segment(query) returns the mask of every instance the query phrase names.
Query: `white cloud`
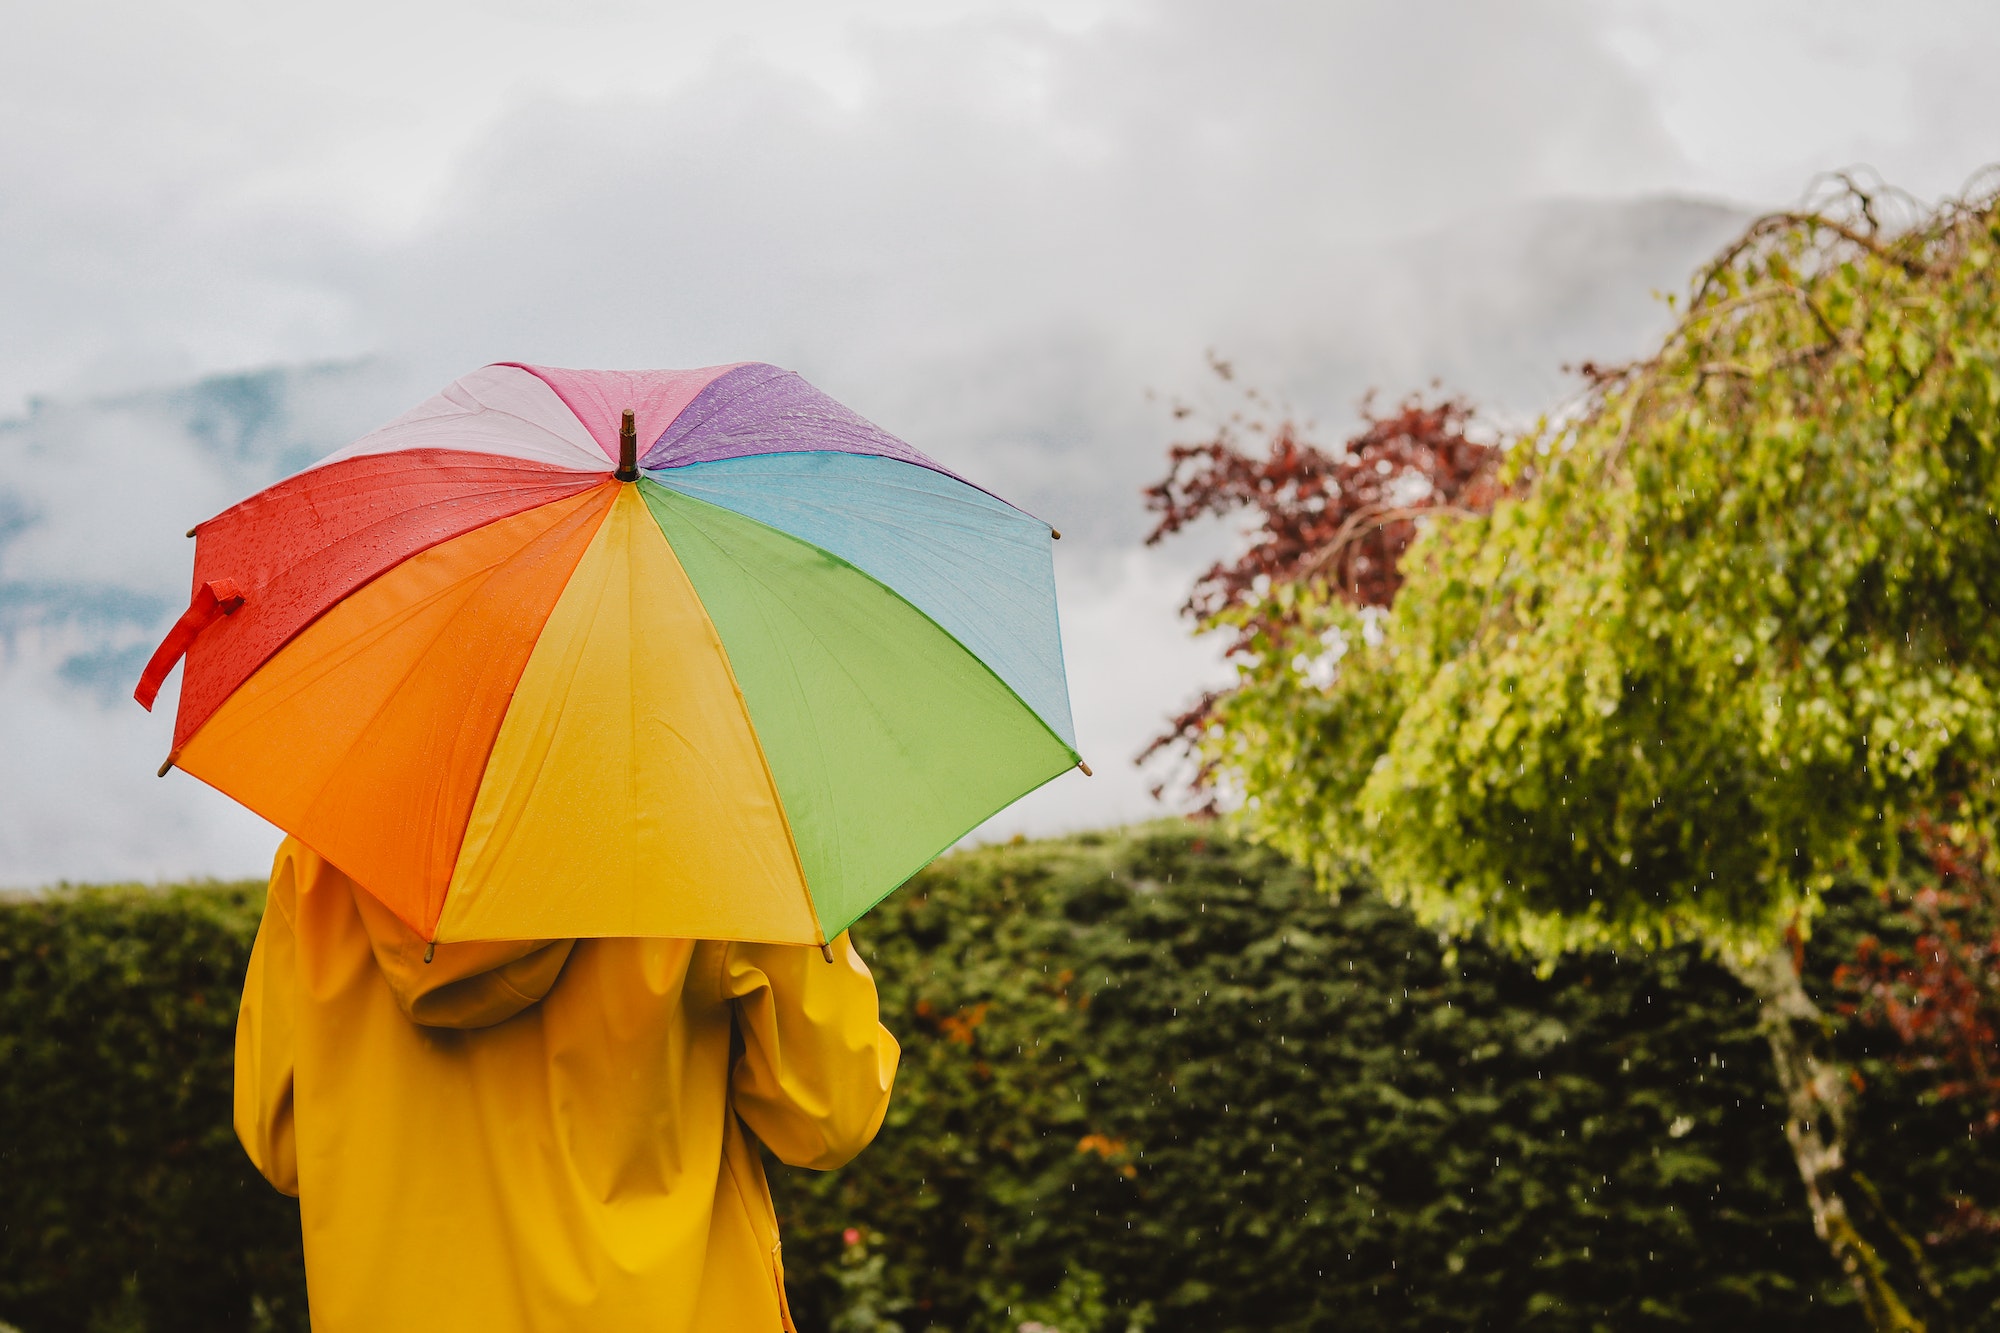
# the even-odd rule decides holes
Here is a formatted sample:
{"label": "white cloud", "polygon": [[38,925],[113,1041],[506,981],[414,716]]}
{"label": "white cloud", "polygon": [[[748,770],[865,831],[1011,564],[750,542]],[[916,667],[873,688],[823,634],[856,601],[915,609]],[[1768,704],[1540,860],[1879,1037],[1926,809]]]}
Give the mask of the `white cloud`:
{"label": "white cloud", "polygon": [[2000,157],[2000,10],[1979,0],[1924,0],[1887,5],[1865,0],[1769,0],[1752,6],[1720,0],[1615,0],[1604,7],[1606,47],[1633,69],[1650,91],[1660,123],[1690,167],[1689,185],[1773,203],[1790,202],[1816,173],[1863,163],[1926,200],[1957,193],[1974,171]]}
{"label": "white cloud", "polygon": [[[1894,31],[1866,4],[1705,8],[1654,0],[1207,5],[1188,0],[877,0],[843,5],[361,0],[336,8],[186,1],[31,7],[12,24],[0,61],[0,408],[40,393],[55,399],[0,431],[0,881],[260,868],[262,830],[185,778],[151,779],[165,730],[116,696],[115,678],[176,608],[188,567],[180,530],[313,450],[332,447],[474,364],[512,358],[576,365],[693,365],[750,357],[794,365],[837,397],[1057,522],[1078,727],[1098,779],[1065,778],[994,827],[1048,828],[1145,814],[1144,780],[1125,761],[1215,665],[1172,616],[1196,552],[1140,552],[1136,489],[1156,469],[1169,424],[1145,391],[1200,387],[1203,349],[1217,345],[1333,430],[1368,384],[1396,392],[1439,376],[1512,413],[1532,412],[1562,389],[1561,361],[1631,352],[1660,321],[1647,289],[1673,285],[1740,215],[1661,193],[1785,201],[1813,171],[1863,158],[1934,193],[1988,155],[1999,31],[1980,9],[1943,1],[1899,7]],[[137,393],[234,368],[362,359],[359,364]]]}

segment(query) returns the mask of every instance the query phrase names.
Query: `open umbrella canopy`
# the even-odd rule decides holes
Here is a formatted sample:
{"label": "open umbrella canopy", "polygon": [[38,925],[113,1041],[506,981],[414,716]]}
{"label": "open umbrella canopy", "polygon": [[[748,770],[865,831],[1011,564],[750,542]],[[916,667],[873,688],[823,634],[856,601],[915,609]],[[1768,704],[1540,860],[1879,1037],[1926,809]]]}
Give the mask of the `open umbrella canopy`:
{"label": "open umbrella canopy", "polygon": [[824,943],[988,815],[1078,763],[1056,618],[1050,526],[984,492],[780,368],[752,363],[690,371],[592,372],[503,363],[469,374],[408,414],[198,526],[192,603],[150,661],[135,696],[148,707],[177,659],[186,659],[170,760],[312,846],[432,941],[634,935]]}

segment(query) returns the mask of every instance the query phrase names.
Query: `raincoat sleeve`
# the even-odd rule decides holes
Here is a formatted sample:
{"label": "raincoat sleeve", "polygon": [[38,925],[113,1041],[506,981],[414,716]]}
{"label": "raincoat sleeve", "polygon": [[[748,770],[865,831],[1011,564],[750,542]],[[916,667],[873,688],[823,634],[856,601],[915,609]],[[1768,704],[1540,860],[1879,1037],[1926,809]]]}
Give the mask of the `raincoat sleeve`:
{"label": "raincoat sleeve", "polygon": [[845,1164],[873,1139],[885,1116],[901,1050],[879,1019],[874,979],[845,932],[832,942],[833,962],[829,965],[815,947],[737,943],[729,945],[722,964],[722,998],[733,1003],[743,1050],[730,1076],[733,1109],[765,1145],[786,1164],[824,1170]]}
{"label": "raincoat sleeve", "polygon": [[259,1172],[281,1192],[298,1195],[296,1142],[294,1124],[294,1038],[296,1003],[296,863],[290,839],[280,849],[247,971],[238,1022],[235,1061],[234,1122],[237,1135]]}

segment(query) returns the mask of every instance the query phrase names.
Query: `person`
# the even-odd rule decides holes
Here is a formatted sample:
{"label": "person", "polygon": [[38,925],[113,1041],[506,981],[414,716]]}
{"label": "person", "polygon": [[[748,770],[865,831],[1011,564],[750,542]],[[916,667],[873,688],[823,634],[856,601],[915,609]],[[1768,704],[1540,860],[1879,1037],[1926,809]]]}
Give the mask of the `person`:
{"label": "person", "polygon": [[846,933],[833,942],[830,966],[817,948],[662,938],[438,944],[428,962],[425,943],[371,895],[294,838],[279,848],[238,1018],[235,1117],[238,1136],[266,1180],[300,1200],[311,1323],[316,1333],[754,1330],[790,1329],[776,1219],[756,1143],[789,1164],[826,1170],[844,1164],[873,1139],[885,1116],[900,1050],[879,1021],[874,981]]}

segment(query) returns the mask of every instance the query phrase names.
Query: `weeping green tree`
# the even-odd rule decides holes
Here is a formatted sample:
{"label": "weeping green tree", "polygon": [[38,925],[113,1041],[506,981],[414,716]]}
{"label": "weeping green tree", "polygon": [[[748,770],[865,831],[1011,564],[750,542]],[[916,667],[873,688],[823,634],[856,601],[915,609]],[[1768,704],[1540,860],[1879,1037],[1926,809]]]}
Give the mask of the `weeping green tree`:
{"label": "weeping green tree", "polygon": [[1647,949],[1693,939],[1716,951],[1759,999],[1815,1224],[1879,1329],[1940,1328],[1950,1320],[1917,1243],[1889,1217],[1844,1150],[1856,1093],[1795,970],[1794,947],[1836,877],[1889,877],[1915,821],[1944,821],[1970,843],[1991,847],[2000,767],[2000,441],[2000,214],[1991,195],[1884,219],[1885,198],[1848,186],[1820,207],[1761,218],[1698,277],[1657,355],[1593,376],[1585,402],[1514,443],[1502,464],[1503,497],[1484,514],[1438,512],[1401,560],[1406,581],[1388,609],[1359,607],[1324,580],[1285,580],[1211,618],[1242,636],[1238,682],[1208,707],[1198,745],[1254,834],[1313,864],[1330,884],[1358,867],[1440,929],[1485,932],[1546,959],[1583,948]]}

